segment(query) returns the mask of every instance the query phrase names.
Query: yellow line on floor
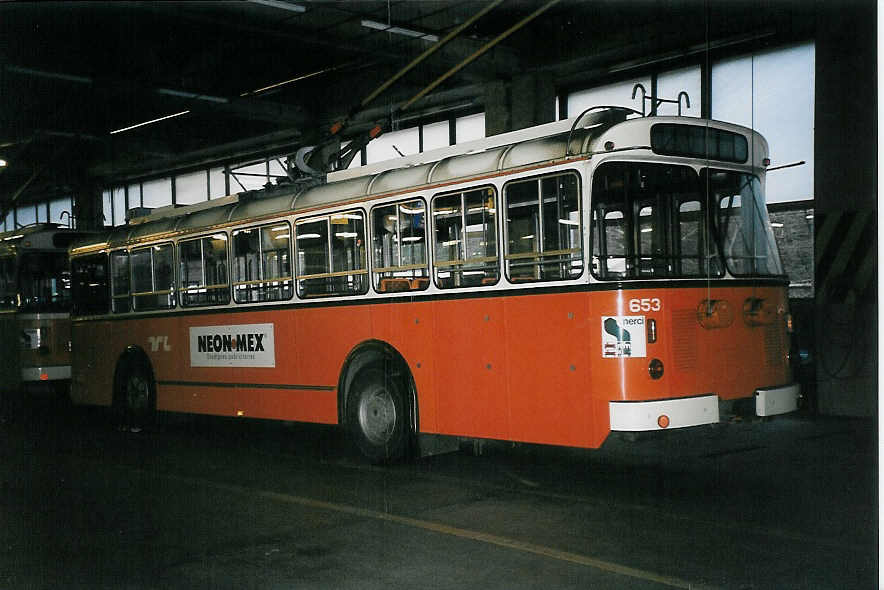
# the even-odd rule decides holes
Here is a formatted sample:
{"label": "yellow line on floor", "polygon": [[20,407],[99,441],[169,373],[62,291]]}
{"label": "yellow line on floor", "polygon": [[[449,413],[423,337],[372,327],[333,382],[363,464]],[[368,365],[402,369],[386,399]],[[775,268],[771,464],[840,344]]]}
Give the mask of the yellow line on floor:
{"label": "yellow line on floor", "polygon": [[[162,477],[179,481],[218,489],[234,493],[317,509],[337,512],[364,518],[384,521],[510,549],[589,567],[612,573],[652,582],[670,587],[689,589],[710,589],[710,586],[701,586],[682,579],[632,567],[625,566],[604,560],[505,537],[451,526],[440,523],[391,514],[363,508],[277,492],[260,490],[231,484],[219,483],[204,479],[163,473]],[[157,475],[154,471],[150,475]]]}

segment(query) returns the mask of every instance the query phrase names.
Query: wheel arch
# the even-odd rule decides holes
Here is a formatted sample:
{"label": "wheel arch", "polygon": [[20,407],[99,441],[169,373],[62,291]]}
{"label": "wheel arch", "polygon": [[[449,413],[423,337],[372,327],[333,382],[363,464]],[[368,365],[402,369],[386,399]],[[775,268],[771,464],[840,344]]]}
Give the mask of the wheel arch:
{"label": "wheel arch", "polygon": [[121,401],[120,397],[122,390],[123,381],[127,367],[140,365],[147,370],[151,386],[153,390],[154,400],[156,400],[156,382],[155,375],[152,364],[149,357],[144,349],[136,345],[129,345],[118,357],[114,370],[112,404],[113,407],[118,407]]}
{"label": "wheel arch", "polygon": [[412,435],[419,433],[419,407],[416,384],[410,368],[403,355],[394,347],[386,342],[378,340],[367,340],[354,347],[345,359],[340,372],[337,390],[338,404],[338,422],[342,425],[346,424],[348,392],[356,376],[363,368],[377,364],[389,365],[388,369],[401,378],[406,390],[406,400],[408,407],[408,424]]}

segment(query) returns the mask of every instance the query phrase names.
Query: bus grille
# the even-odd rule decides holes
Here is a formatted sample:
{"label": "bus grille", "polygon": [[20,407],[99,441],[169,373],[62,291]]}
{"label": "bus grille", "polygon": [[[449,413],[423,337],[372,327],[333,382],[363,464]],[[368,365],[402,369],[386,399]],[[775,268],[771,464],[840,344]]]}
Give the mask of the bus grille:
{"label": "bus grille", "polygon": [[696,310],[689,309],[685,310],[673,310],[672,315],[672,324],[673,328],[672,347],[675,366],[680,370],[695,369],[697,362],[697,336],[696,331],[697,327]]}
{"label": "bus grille", "polygon": [[779,326],[775,325],[766,326],[764,337],[765,361],[765,366],[769,367],[782,365],[784,353],[783,333]]}

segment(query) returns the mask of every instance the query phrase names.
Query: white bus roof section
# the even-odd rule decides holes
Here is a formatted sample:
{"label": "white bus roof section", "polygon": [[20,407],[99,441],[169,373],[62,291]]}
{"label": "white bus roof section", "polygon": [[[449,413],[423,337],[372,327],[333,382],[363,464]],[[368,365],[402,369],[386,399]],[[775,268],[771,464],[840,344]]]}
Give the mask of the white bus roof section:
{"label": "white bus roof section", "polygon": [[329,183],[357,176],[378,174],[391,169],[409,167],[429,163],[434,163],[447,158],[485,151],[494,148],[516,144],[543,137],[569,132],[577,117],[501,134],[473,141],[437,149],[356,168],[334,172],[328,175]]}
{"label": "white bus roof section", "polygon": [[650,129],[653,124],[666,122],[711,126],[748,135],[752,146],[751,165],[760,167],[762,159],[767,157],[767,143],[760,134],[741,126],[684,117],[650,117],[626,119],[627,111],[621,109],[603,110],[564,120],[350,170],[330,173],[325,184],[304,189],[296,185],[275,187],[269,190],[242,193],[185,207],[165,207],[147,216],[131,220],[129,224],[115,229],[107,241],[113,247],[134,240],[139,241],[166,234],[207,230],[238,221],[257,219],[335,204],[355,201],[372,196],[417,190],[422,187],[492,174],[504,170],[514,169],[605,151],[605,142],[612,141],[615,149],[650,149]]}

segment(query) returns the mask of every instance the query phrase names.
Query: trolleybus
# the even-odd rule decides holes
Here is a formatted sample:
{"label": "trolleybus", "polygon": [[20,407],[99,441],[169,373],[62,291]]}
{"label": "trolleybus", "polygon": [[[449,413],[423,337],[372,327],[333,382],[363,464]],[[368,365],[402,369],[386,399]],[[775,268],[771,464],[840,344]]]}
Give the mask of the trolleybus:
{"label": "trolleybus", "polygon": [[160,210],[71,250],[75,298],[73,396],[76,402],[118,407],[131,420],[148,420],[157,410],[344,425],[365,455],[377,461],[402,457],[424,434],[595,448],[613,432],[677,429],[719,422],[723,406],[743,399],[762,417],[796,410],[799,394],[790,369],[787,285],[767,215],[763,191],[769,146],[757,131],[721,122],[683,117],[643,117],[625,109],[605,107],[575,118],[362,168],[333,173],[320,185],[239,194],[189,207]]}
{"label": "trolleybus", "polygon": [[0,370],[4,390],[0,395],[8,395],[17,390],[32,392],[54,392],[66,398],[71,374],[70,348],[71,344],[70,323],[71,286],[67,251],[73,242],[89,234],[55,224],[42,223],[0,233],[0,319],[3,337],[0,346]]}

